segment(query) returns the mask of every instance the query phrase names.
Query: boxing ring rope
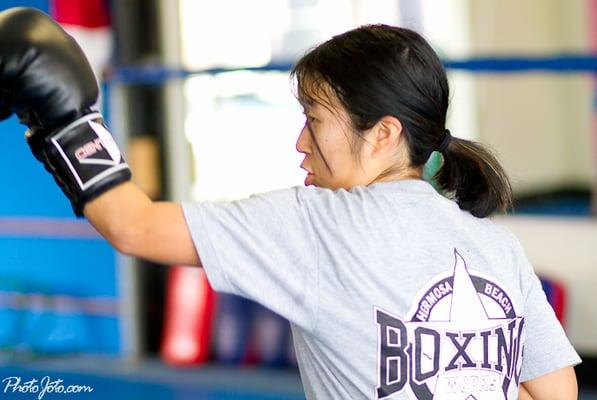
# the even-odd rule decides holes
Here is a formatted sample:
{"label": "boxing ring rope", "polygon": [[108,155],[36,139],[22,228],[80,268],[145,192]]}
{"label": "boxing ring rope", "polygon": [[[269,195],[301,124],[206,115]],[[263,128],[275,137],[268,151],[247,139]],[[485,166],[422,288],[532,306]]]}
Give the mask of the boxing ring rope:
{"label": "boxing ring rope", "polygon": [[[449,70],[465,71],[477,74],[497,74],[546,73],[564,74],[597,73],[597,55],[583,54],[555,54],[557,55],[534,56],[527,56],[475,57],[459,59],[443,60],[444,66]],[[193,70],[181,68],[165,67],[160,65],[124,66],[111,68],[105,75],[105,84],[159,84],[171,79],[182,79],[199,74],[216,74],[241,71],[268,72],[289,72],[293,65],[289,63],[272,63],[258,67],[239,67],[231,68],[219,67]]]}

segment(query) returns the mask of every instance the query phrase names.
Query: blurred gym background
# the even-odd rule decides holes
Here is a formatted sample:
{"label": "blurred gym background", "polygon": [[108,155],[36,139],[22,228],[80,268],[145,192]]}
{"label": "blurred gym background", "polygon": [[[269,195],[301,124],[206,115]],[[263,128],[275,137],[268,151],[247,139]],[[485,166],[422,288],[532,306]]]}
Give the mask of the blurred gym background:
{"label": "blurred gym background", "polygon": [[[16,6],[34,6],[52,15],[78,40],[93,64],[102,88],[102,110],[131,167],[137,184],[154,199],[184,200],[233,199],[272,189],[302,184],[301,157],[293,148],[304,119],[291,91],[288,71],[301,53],[332,35],[366,23],[384,23],[405,26],[419,31],[433,44],[448,69],[452,92],[449,126],[453,135],[481,141],[494,149],[513,181],[516,199],[514,212],[494,217],[520,238],[542,281],[548,297],[584,363],[577,367],[582,399],[597,398],[597,311],[593,301],[597,285],[597,83],[597,0],[147,0],[0,0],[0,9]],[[303,399],[287,323],[267,310],[239,298],[212,293],[200,269],[152,264],[118,254],[84,221],[73,218],[70,206],[43,167],[33,159],[23,138],[24,128],[13,118],[0,124],[0,179],[3,189],[0,198],[0,380],[9,377],[63,379],[66,384],[92,385],[94,392],[77,394],[76,398],[213,399]],[[0,384],[0,397],[28,398],[32,395],[6,393]]]}

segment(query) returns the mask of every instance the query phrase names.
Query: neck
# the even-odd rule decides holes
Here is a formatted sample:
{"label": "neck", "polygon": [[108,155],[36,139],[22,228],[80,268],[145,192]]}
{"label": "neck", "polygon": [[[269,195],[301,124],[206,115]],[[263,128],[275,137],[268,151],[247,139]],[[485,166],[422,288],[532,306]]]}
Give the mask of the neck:
{"label": "neck", "polygon": [[417,168],[391,168],[386,170],[381,173],[368,184],[392,181],[410,179],[422,179],[422,167]]}

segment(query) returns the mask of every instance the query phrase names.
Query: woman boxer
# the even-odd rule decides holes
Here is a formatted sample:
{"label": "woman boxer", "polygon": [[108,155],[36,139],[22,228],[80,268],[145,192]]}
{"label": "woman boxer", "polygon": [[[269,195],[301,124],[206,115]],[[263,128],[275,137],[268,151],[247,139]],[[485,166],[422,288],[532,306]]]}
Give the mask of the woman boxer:
{"label": "woman boxer", "polygon": [[[78,216],[83,214],[120,252],[164,263],[203,266],[214,289],[237,294],[260,302],[291,321],[301,375],[308,398],[343,399],[372,398],[467,398],[518,398],[520,383],[536,399],[576,399],[577,386],[572,366],[580,361],[547,302],[539,282],[515,237],[485,218],[497,210],[507,210],[511,201],[510,183],[497,161],[478,144],[451,136],[445,125],[449,94],[445,72],[436,54],[420,35],[410,30],[381,25],[365,26],[334,37],[302,57],[293,70],[297,97],[305,109],[306,121],[295,147],[305,156],[301,166],[307,173],[304,186],[275,191],[228,203],[195,203],[153,202],[129,181],[130,171],[89,102],[97,96],[81,55],[73,56],[77,49],[52,22],[34,12],[22,12],[0,15],[0,37],[11,37],[11,44],[0,44],[0,56],[21,72],[18,86],[8,82],[6,70],[1,77],[10,105],[29,127],[28,140],[36,157],[44,163],[70,199]],[[441,157],[444,163],[434,177],[445,198],[421,177],[429,157]],[[47,63],[26,63],[16,48],[36,48]],[[47,94],[59,92],[64,98],[60,105],[50,102]],[[42,30],[44,35],[26,35],[24,30]]]}

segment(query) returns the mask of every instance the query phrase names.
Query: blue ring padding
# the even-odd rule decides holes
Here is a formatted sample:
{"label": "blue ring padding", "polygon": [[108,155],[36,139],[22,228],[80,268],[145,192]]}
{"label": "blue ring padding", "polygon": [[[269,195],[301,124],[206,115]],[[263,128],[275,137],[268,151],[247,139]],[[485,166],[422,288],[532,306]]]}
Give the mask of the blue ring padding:
{"label": "blue ring padding", "polygon": [[[515,56],[493,57],[478,57],[456,60],[444,60],[443,64],[447,69],[467,71],[473,73],[495,73],[504,74],[538,72],[564,74],[597,73],[597,55],[581,54],[562,54],[550,56]],[[293,65],[288,63],[275,63],[259,67],[217,68],[211,68],[194,70],[166,67],[159,65],[114,67],[108,77],[107,83],[136,84],[158,84],[170,79],[182,79],[197,74],[215,74],[238,71],[268,71],[287,72],[291,70]]]}

